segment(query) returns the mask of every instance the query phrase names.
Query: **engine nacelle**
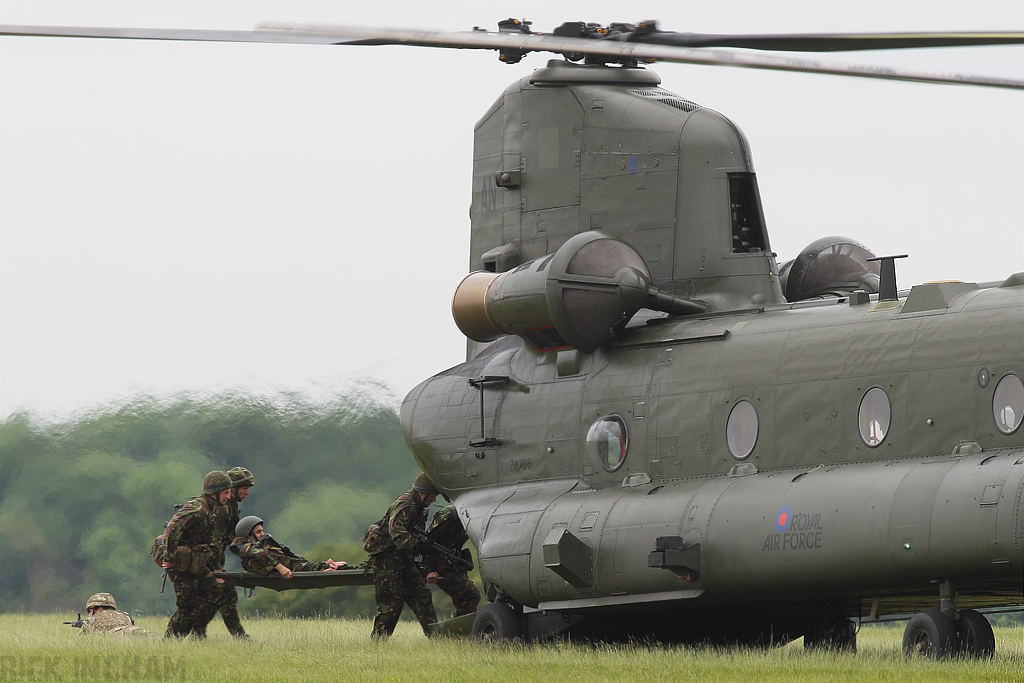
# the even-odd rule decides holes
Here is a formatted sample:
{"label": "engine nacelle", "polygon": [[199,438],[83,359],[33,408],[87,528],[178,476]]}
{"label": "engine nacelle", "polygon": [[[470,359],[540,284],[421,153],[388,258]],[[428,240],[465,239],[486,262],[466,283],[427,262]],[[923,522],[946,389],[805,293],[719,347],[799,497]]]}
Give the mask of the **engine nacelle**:
{"label": "engine nacelle", "polygon": [[460,330],[473,341],[488,342],[506,334],[513,334],[528,340],[540,353],[573,347],[588,354],[625,326],[633,315],[643,307],[676,314],[696,313],[706,310],[702,305],[664,294],[651,285],[649,270],[643,259],[629,244],[592,230],[572,237],[556,252],[501,274],[479,271],[471,273],[457,287],[452,304],[453,317]]}

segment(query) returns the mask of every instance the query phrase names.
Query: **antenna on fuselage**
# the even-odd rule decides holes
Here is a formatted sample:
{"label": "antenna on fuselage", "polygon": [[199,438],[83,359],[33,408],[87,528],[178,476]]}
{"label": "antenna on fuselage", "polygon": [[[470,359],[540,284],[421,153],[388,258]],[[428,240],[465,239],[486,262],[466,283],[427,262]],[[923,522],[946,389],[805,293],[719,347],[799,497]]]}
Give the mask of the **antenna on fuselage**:
{"label": "antenna on fuselage", "polygon": [[886,256],[866,259],[869,261],[880,261],[879,301],[898,301],[897,290],[895,260],[909,257],[905,254],[903,255]]}

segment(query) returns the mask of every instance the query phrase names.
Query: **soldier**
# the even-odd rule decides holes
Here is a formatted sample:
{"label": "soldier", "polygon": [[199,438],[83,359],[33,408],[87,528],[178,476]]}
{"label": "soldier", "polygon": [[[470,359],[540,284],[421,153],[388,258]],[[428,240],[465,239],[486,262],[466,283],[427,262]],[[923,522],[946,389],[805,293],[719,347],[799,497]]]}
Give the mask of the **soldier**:
{"label": "soldier", "polygon": [[[232,484],[232,497],[225,505],[217,507],[215,511],[215,525],[218,536],[217,560],[214,572],[220,572],[225,570],[225,551],[232,542],[235,536],[234,530],[240,519],[239,504],[247,497],[254,482],[254,477],[250,471],[242,467],[233,467],[227,472]],[[224,603],[220,610],[225,625],[231,635],[237,638],[247,638],[248,636],[241,624],[237,609],[238,595],[236,586],[222,584]]]}
{"label": "soldier", "polygon": [[151,635],[150,633],[134,625],[132,617],[128,614],[117,610],[115,601],[112,595],[108,593],[97,593],[90,597],[87,603],[86,610],[90,617],[81,622],[81,633],[96,633],[126,635]]}
{"label": "soldier", "polygon": [[[454,617],[471,614],[475,612],[481,600],[481,593],[469,578],[465,569],[456,565],[439,553],[429,553],[425,556],[427,573],[426,578],[427,583],[435,584],[450,596],[456,609]],[[463,546],[468,538],[454,505],[449,505],[436,512],[427,531],[430,540],[457,552],[471,563],[471,555]]]}
{"label": "soldier", "polygon": [[264,520],[255,516],[248,516],[239,521],[235,529],[236,537],[232,543],[231,550],[240,557],[243,569],[248,572],[253,572],[266,576],[276,569],[284,579],[291,579],[294,571],[331,571],[348,567],[346,562],[337,562],[332,559],[324,561],[310,561],[293,553],[289,548],[280,544],[264,531]]}
{"label": "soldier", "polygon": [[380,523],[370,527],[364,540],[364,548],[370,555],[370,563],[374,570],[375,593],[377,609],[371,637],[387,639],[393,632],[405,603],[412,609],[425,633],[429,636],[428,626],[437,621],[430,592],[423,575],[413,559],[418,552],[419,543],[413,534],[424,531],[427,509],[435,500],[438,492],[427,476],[421,473],[416,479],[411,490],[402,494],[390,507]]}
{"label": "soldier", "polygon": [[175,590],[177,609],[170,619],[165,636],[183,637],[191,634],[201,638],[206,638],[206,626],[222,605],[223,589],[214,578],[211,569],[217,561],[218,539],[214,522],[215,507],[226,504],[231,496],[231,478],[223,471],[212,471],[203,479],[203,495],[191,499],[173,516],[166,528],[163,567],[169,571]]}

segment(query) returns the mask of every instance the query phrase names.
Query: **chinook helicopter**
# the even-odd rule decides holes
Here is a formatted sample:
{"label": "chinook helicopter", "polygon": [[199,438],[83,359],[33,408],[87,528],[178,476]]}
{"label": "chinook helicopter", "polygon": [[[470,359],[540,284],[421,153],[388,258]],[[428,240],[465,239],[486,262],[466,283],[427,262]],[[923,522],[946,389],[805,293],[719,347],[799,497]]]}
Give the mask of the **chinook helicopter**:
{"label": "chinook helicopter", "polygon": [[1022,81],[926,74],[721,51],[720,47],[797,52],[1021,43],[1023,34],[708,36],[661,31],[654,22],[601,26],[572,21],[544,35],[511,18],[493,32],[448,33],[275,25],[253,32],[0,27],[0,34],[422,46],[498,49],[500,60],[516,64],[528,51],[551,51],[562,57],[511,84],[475,126],[470,272],[453,295],[453,316],[468,339],[467,360],[412,389],[401,407],[402,430],[419,465],[454,502],[478,553],[490,604],[469,619],[474,634],[499,639],[568,635],[775,644],[803,637],[805,646],[856,649],[856,624],[909,617],[903,645],[908,656],[991,656],[995,642],[983,611],[1020,608],[1024,601],[1024,362],[1019,343],[1024,327],[1024,273],[993,283],[934,282],[899,291],[896,255],[879,257],[852,239],[826,235],[780,266],[771,248],[749,146],[741,130],[727,118],[660,87],[660,79],[645,62],[672,61],[1023,89]]}

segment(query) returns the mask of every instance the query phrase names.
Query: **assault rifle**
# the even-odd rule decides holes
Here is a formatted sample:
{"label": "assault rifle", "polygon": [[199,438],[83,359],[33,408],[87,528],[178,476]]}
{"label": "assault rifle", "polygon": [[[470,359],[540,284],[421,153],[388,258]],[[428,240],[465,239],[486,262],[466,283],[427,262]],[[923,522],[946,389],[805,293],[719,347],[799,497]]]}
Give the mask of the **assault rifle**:
{"label": "assault rifle", "polygon": [[275,548],[287,556],[298,559],[305,559],[296,554],[289,548],[285,546],[272,537],[270,534],[264,533],[262,541],[263,542],[270,547]]}
{"label": "assault rifle", "polygon": [[435,555],[440,555],[450,564],[468,573],[474,568],[473,562],[465,557],[460,551],[450,548],[435,541],[426,532],[413,532],[413,538],[417,540],[420,544],[420,550],[430,552]]}
{"label": "assault rifle", "polygon": [[63,624],[66,625],[70,625],[75,628],[82,628],[85,622],[82,618],[80,613],[78,613],[77,621],[64,621]]}

